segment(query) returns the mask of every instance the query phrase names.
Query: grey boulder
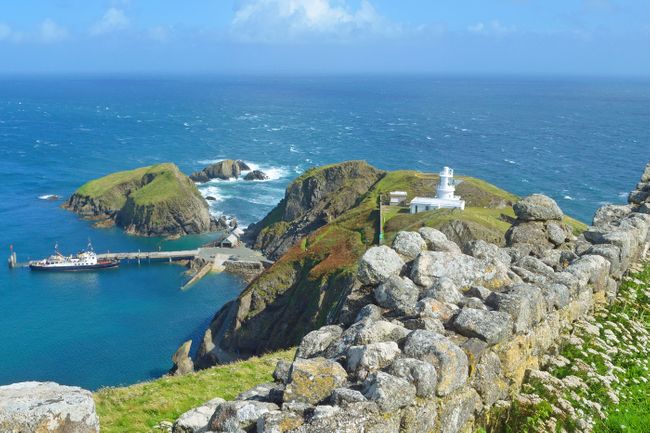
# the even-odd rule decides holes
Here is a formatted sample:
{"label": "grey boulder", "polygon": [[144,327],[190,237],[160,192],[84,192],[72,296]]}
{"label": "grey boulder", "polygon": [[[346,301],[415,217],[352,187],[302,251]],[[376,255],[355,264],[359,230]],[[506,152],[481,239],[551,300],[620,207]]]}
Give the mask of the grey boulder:
{"label": "grey boulder", "polygon": [[512,319],[508,313],[497,311],[489,311],[480,309],[468,308],[464,308],[455,318],[453,322],[453,328],[462,335],[472,338],[473,337],[481,339],[491,345],[504,340],[512,334],[513,324]]}
{"label": "grey boulder", "polygon": [[92,394],[88,391],[78,387],[72,387],[60,385],[53,382],[22,382],[0,387],[0,427],[3,432],[30,433],[99,433],[99,420],[96,413]]}
{"label": "grey boulder", "polygon": [[362,257],[359,263],[358,276],[359,280],[364,284],[369,285],[376,285],[381,283],[393,275],[399,275],[405,264],[399,254],[392,249],[386,246],[375,246],[367,250]]}
{"label": "grey boulder", "polygon": [[182,414],[173,425],[172,429],[172,433],[204,433],[208,431],[208,424],[218,405],[225,402],[225,400],[221,398],[215,398],[205,403]]}
{"label": "grey boulder", "polygon": [[437,368],[438,376],[437,395],[442,396],[446,395],[463,386],[468,378],[468,360],[467,356],[463,350],[449,339],[432,331],[420,330],[415,330],[407,338],[404,347],[404,355],[428,362]]}
{"label": "grey boulder", "polygon": [[370,400],[375,402],[383,412],[390,412],[408,406],[414,402],[416,395],[416,388],[406,380],[381,371],[375,373],[364,382],[364,395]]}
{"label": "grey boulder", "polygon": [[427,249],[427,245],[421,236],[417,232],[400,231],[397,234],[393,242],[393,249],[408,260],[412,260],[422,251]]}
{"label": "grey boulder", "polygon": [[395,376],[406,380],[416,387],[416,396],[424,398],[434,397],[438,379],[436,370],[432,364],[413,358],[401,358],[394,361],[388,370],[389,373]]}
{"label": "grey boulder", "polygon": [[419,290],[411,280],[405,277],[401,277],[397,275],[392,275],[374,290],[374,294],[378,304],[383,307],[394,310],[400,314],[413,314],[415,307],[418,300]]}
{"label": "grey boulder", "polygon": [[259,418],[264,414],[271,411],[279,410],[278,406],[272,403],[268,403],[255,401],[228,401],[218,405],[208,424],[208,430],[219,432],[237,433],[248,430],[255,427]]}
{"label": "grey boulder", "polygon": [[334,325],[329,325],[310,332],[303,337],[297,351],[296,356],[300,358],[309,358],[321,355],[326,351],[328,347],[342,335],[343,330],[340,326]]}
{"label": "grey boulder", "polygon": [[555,201],[549,197],[541,194],[533,194],[522,199],[513,205],[513,209],[516,215],[518,220],[527,221],[538,221],[561,220],[563,216],[563,213]]}

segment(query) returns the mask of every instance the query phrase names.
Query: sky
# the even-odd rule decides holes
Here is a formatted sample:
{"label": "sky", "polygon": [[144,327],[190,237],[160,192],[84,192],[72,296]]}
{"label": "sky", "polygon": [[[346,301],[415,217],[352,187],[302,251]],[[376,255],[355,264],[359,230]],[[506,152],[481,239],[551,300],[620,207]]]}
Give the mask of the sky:
{"label": "sky", "polygon": [[629,76],[650,77],[650,0],[277,0],[1,0],[0,5],[0,74],[92,73],[428,73]]}

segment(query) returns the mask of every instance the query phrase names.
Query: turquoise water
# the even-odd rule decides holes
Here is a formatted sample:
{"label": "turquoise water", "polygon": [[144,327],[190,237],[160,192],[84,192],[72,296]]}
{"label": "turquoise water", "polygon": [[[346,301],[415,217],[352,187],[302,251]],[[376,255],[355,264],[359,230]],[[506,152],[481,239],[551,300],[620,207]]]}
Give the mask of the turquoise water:
{"label": "turquoise water", "polygon": [[[48,255],[56,241],[66,253],[84,247],[89,236],[98,251],[193,247],[211,238],[207,236],[168,241],[127,236],[117,229],[96,229],[53,202],[38,199],[45,194],[69,195],[84,181],[114,171],[171,160],[188,173],[214,160],[239,157],[272,174],[270,182],[215,182],[201,186],[202,194],[217,197],[211,211],[235,216],[245,224],[258,220],[281,199],[286,183],[309,167],[349,159],[364,159],[383,169],[410,168],[435,171],[448,164],[461,173],[480,177],[518,194],[542,192],[553,196],[567,213],[588,222],[598,205],[608,202],[623,202],[650,156],[650,81],[423,77],[120,77],[83,77],[0,78],[0,222],[0,248],[7,253],[13,243],[20,261]],[[225,274],[211,276],[185,292],[178,290],[184,280],[183,267],[162,263],[124,266],[117,270],[83,274],[39,274],[0,266],[0,384],[30,379],[50,380],[92,388],[130,383],[158,376],[169,368],[171,354],[187,337],[197,340],[214,313],[245,286],[239,279]]]}

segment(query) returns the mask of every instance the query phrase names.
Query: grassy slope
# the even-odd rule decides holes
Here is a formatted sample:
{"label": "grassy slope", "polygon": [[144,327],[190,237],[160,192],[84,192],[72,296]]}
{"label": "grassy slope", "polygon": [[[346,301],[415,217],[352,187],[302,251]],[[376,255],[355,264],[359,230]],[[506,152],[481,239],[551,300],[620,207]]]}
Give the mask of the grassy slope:
{"label": "grassy slope", "polygon": [[[648,378],[650,367],[650,263],[646,263],[644,270],[626,278],[620,288],[616,302],[598,313],[593,324],[597,327],[598,336],[579,330],[573,332],[574,342],[562,348],[561,353],[568,361],[568,365],[550,368],[549,372],[555,377],[561,379],[571,375],[579,377],[587,384],[587,388],[565,393],[559,396],[568,401],[575,410],[583,411],[580,419],[593,419],[594,433],[650,433],[650,384]],[[557,393],[542,386],[524,385],[524,391],[541,399],[539,403],[531,407],[514,404],[512,409],[504,416],[505,421],[493,432],[506,433],[540,433],[548,431],[542,424],[554,419],[557,425],[556,432],[562,429],[570,433],[577,432],[577,417],[554,411],[551,404],[559,405]],[[611,376],[613,380],[609,389],[597,375]],[[618,402],[612,399],[612,393],[616,395]]]}
{"label": "grassy slope", "polygon": [[[137,189],[130,195],[138,205],[154,204],[159,202],[181,198],[187,194],[198,194],[192,182],[187,180],[174,163],[164,163],[115,173],[90,181],[83,185],[75,193],[99,200],[114,209],[120,209],[126,201],[126,191]],[[155,176],[152,181],[141,187],[144,176]]]}
{"label": "grassy slope", "polygon": [[292,360],[294,355],[293,349],[243,361],[219,366],[184,376],[176,377],[167,377],[126,387],[102,389],[93,394],[100,419],[102,433],[142,433],[150,431],[161,421],[174,421],[180,414],[213,398],[217,397],[232,399],[242,392],[260,383],[272,381],[271,375],[278,359]]}

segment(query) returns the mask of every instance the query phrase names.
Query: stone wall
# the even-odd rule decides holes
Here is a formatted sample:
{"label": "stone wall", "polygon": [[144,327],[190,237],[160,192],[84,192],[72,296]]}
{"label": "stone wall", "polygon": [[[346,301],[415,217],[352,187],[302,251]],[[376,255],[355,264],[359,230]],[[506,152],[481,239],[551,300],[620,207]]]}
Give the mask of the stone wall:
{"label": "stone wall", "polygon": [[280,362],[275,369],[274,382],[257,386],[230,402],[212,402],[179,419],[174,426],[174,433],[195,433],[200,431],[279,433],[384,432],[451,433],[471,431],[492,409],[518,393],[527,370],[538,368],[543,355],[556,351],[560,333],[593,309],[595,305],[615,298],[619,281],[632,264],[644,257],[648,249],[650,222],[650,163],[635,191],[631,193],[629,206],[605,205],[596,212],[592,226],[578,238],[562,222],[562,212],[552,199],[539,195],[528,196],[513,207],[518,218],[506,237],[506,248],[476,240],[460,246],[448,240],[443,233],[430,228],[398,233],[392,246],[371,247],[360,260],[358,278],[362,286],[351,292],[338,322],[308,333],[302,340],[293,363]]}

